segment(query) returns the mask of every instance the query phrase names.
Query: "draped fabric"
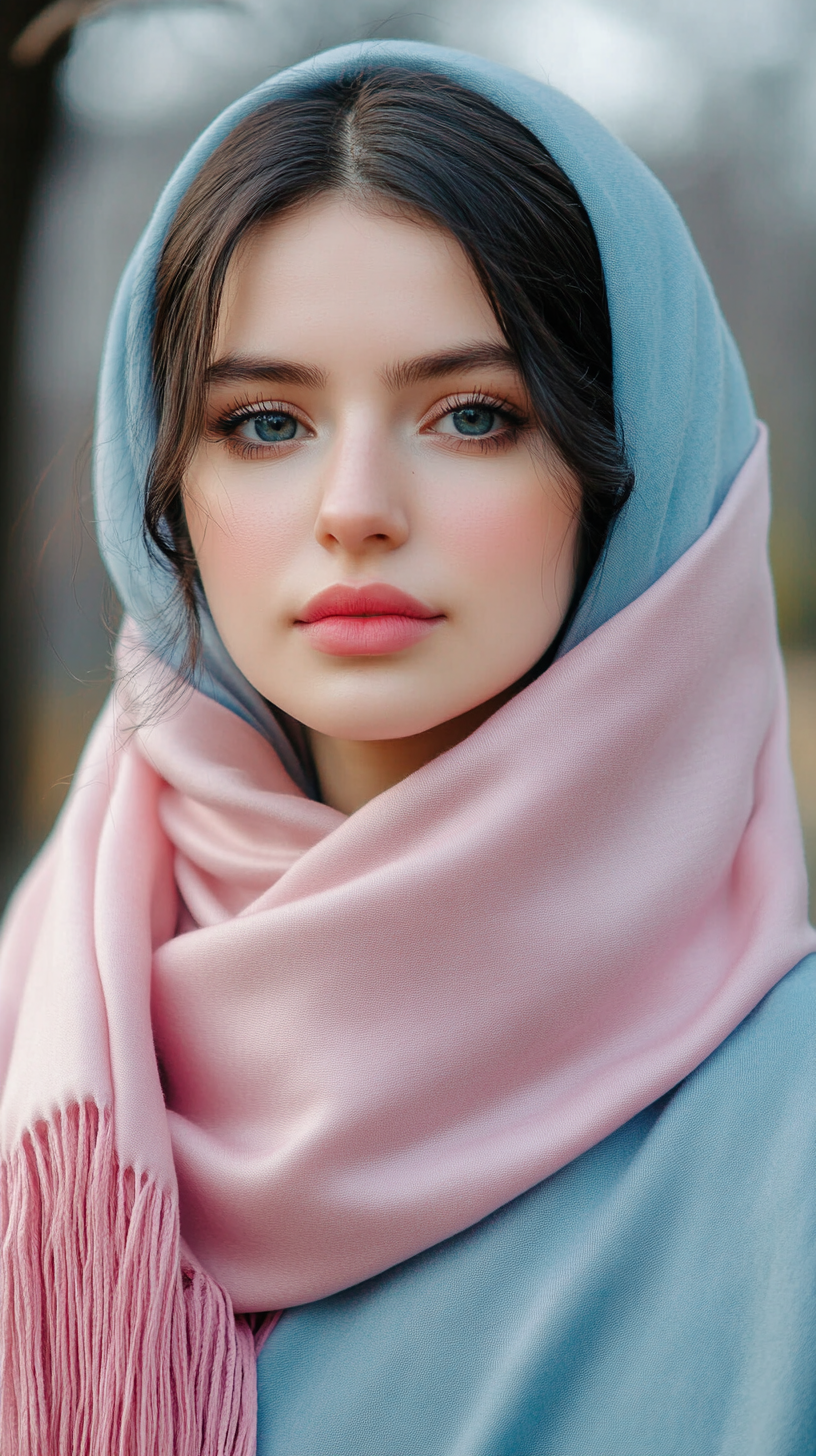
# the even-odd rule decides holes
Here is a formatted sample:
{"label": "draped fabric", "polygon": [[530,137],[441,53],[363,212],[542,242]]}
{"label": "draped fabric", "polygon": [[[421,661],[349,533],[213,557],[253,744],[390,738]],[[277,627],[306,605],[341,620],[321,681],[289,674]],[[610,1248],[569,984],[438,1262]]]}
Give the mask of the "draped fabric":
{"label": "draped fabric", "polygon": [[[507,69],[466,54],[428,45],[387,41],[348,46],[319,55],[268,80],[224,112],[198,139],[171,179],[124,274],[113,307],[100,380],[95,447],[95,507],[101,551],[123,604],[158,652],[178,664],[187,639],[169,575],[145,551],[142,536],[142,488],[155,437],[150,348],[155,271],[163,241],[180,200],[204,161],[239,121],[272,98],[302,95],[317,84],[373,66],[402,65],[442,74],[481,93],[526,125],[544,144],[575,185],[595,231],[603,265],[613,334],[614,394],[625,446],[638,483],[561,649],[563,654],[648,588],[707,528],[756,439],[756,421],[743,367],[695,248],[673,202],[640,160],[565,95]],[[307,772],[271,710],[233,664],[203,603],[202,622],[204,653],[198,677],[200,689],[249,721],[274,744],[289,774],[308,792],[314,792]]]}
{"label": "draped fabric", "polygon": [[287,1311],[258,1359],[258,1456],[356,1456],[363,1451],[388,1456],[759,1456],[810,1456],[816,1448],[816,1201],[813,1196],[816,1136],[816,957],[811,956],[781,982],[712,1055],[675,1089],[559,1172],[472,1228],[385,1273],[325,1300]]}
{"label": "draped fabric", "polygon": [[[565,97],[499,68],[435,48],[383,44],[335,51],[275,78],[232,108],[197,143],[170,184],[125,274],[113,312],[100,389],[94,482],[101,547],[127,612],[114,695],[93,734],[58,827],[12,904],[0,954],[3,1274],[0,1454],[106,1456],[111,1450],[249,1456],[255,1445],[255,1315],[325,1299],[468,1229],[607,1139],[699,1067],[794,965],[815,948],[788,752],[784,689],[765,545],[768,509],[767,439],[757,429],[738,357],[691,243],[670,201],[641,165]],[[177,684],[170,579],[145,548],[139,515],[154,428],[149,356],[153,279],[161,240],[187,184],[218,141],[254,106],[361,66],[398,63],[438,70],[491,96],[536,131],[577,185],[598,235],[611,304],[617,405],[636,484],[557,663],[456,747],[347,818],[314,799],[302,765],[272,712],[232,665],[206,612],[204,664],[194,686]]]}

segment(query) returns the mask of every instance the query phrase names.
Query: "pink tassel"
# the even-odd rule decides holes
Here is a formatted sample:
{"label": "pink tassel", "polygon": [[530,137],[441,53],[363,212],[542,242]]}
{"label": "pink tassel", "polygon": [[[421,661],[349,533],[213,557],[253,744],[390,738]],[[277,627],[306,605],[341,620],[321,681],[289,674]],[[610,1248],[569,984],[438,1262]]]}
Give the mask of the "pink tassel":
{"label": "pink tassel", "polygon": [[114,1147],[112,1114],[91,1103],[73,1106],[29,1132],[0,1168],[0,1212],[4,1234],[2,1252],[2,1382],[0,1386],[0,1456],[254,1456],[256,1428],[255,1343],[270,1331],[270,1319],[254,1334],[245,1318],[235,1318],[228,1295],[201,1269],[180,1259],[178,1210],[174,1199],[146,1177],[120,1167]]}

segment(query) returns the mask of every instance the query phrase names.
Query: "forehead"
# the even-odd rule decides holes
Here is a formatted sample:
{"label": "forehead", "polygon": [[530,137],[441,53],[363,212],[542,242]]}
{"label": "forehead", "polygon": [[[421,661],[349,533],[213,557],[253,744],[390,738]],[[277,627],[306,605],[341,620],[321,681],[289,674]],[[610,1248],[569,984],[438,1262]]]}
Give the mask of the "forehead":
{"label": "forehead", "polygon": [[376,355],[379,363],[397,351],[411,355],[442,349],[463,337],[501,340],[501,330],[462,247],[449,233],[423,220],[376,211],[341,197],[320,198],[284,217],[254,229],[236,251],[227,275],[214,353],[238,351],[255,354],[271,350],[291,356],[324,352],[358,353],[363,348]]}

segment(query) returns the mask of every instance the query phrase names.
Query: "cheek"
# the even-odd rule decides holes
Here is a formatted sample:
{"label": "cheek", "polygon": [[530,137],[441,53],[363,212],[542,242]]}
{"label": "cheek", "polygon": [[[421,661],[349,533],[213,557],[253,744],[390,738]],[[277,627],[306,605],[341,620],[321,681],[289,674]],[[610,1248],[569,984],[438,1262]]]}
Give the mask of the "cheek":
{"label": "cheek", "polygon": [[527,479],[506,481],[506,489],[493,490],[483,496],[475,494],[466,507],[453,514],[445,512],[435,525],[440,552],[463,580],[477,584],[481,593],[509,604],[534,596],[537,601],[564,603],[571,591],[574,574],[574,553],[577,530],[576,512],[563,487],[553,480]]}
{"label": "cheek", "polygon": [[238,599],[268,594],[270,584],[292,559],[303,539],[304,525],[301,508],[287,499],[286,493],[274,490],[258,476],[254,482],[244,479],[232,480],[229,468],[216,470],[205,464],[190,472],[184,495],[185,509],[192,543],[207,596],[214,609],[220,601],[228,611],[231,602],[238,606]]}

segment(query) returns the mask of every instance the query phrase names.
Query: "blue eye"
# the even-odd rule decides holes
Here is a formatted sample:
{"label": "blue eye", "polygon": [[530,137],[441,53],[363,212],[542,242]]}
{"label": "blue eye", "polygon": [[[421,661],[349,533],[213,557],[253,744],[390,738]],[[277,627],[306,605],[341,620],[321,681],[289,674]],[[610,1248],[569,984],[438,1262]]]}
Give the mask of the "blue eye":
{"label": "blue eye", "polygon": [[497,411],[483,406],[471,405],[453,411],[451,416],[456,432],[462,435],[471,437],[488,435],[495,425],[497,416]]}
{"label": "blue eye", "polygon": [[277,443],[293,439],[296,435],[298,422],[292,415],[281,411],[272,411],[253,416],[247,423],[255,437],[263,443]]}

